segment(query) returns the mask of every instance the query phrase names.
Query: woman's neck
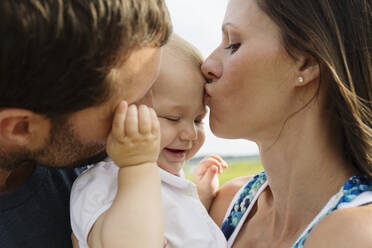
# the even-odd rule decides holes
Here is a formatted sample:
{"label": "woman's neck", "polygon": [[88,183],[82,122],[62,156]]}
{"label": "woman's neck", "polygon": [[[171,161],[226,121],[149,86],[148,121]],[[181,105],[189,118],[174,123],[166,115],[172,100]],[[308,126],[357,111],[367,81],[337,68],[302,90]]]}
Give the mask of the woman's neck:
{"label": "woman's neck", "polygon": [[272,198],[271,205],[273,211],[275,223],[275,230],[281,230],[285,233],[290,233],[287,229],[294,230],[304,229],[337,191],[338,192],[347,179],[356,172],[347,164],[342,155],[341,141],[337,139],[337,129],[332,129],[329,124],[325,123],[323,118],[314,118],[314,116],[306,116],[305,112],[302,116],[295,117],[293,121],[288,122],[276,143],[267,149],[262,145],[260,145],[261,160],[269,181],[270,193]]}

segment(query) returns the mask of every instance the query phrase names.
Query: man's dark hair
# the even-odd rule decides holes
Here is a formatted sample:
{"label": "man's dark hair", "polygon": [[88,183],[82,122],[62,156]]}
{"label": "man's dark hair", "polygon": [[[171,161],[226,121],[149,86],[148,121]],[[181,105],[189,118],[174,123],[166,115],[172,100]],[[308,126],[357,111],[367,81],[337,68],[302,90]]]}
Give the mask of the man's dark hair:
{"label": "man's dark hair", "polygon": [[110,92],[107,82],[107,76],[111,69],[129,55],[132,50],[152,45],[161,46],[166,42],[171,31],[169,16],[163,0],[14,0],[0,0],[0,108],[24,108],[51,118],[65,115],[89,107],[101,104],[108,99]]}

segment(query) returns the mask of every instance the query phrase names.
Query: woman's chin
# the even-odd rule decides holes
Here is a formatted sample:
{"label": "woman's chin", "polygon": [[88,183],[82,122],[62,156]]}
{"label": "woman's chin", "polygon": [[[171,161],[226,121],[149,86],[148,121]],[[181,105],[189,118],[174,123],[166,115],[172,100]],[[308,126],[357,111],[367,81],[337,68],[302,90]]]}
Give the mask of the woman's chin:
{"label": "woman's chin", "polygon": [[224,127],[220,125],[212,124],[214,123],[210,122],[210,129],[213,134],[217,137],[219,138],[230,139],[238,139],[242,137],[236,137],[231,131],[233,130],[227,127]]}

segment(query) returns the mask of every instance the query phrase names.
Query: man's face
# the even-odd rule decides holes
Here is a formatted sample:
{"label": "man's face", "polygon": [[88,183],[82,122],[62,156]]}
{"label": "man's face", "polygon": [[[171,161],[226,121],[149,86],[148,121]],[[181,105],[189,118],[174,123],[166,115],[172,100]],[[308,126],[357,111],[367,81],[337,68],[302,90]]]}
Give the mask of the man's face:
{"label": "man's face", "polygon": [[46,139],[42,148],[32,152],[34,160],[38,163],[46,165],[50,167],[76,167],[97,162],[101,160],[105,157],[105,152],[106,138],[111,129],[111,125],[114,111],[119,102],[124,100],[131,104],[136,104],[141,103],[151,105],[151,88],[159,72],[160,56],[161,52],[159,48],[148,47],[136,51],[132,53],[125,63],[112,70],[109,76],[111,79],[110,87],[112,92],[111,98],[102,105],[88,108],[74,113],[68,117],[68,119],[60,122],[56,121],[52,122],[50,136]]}

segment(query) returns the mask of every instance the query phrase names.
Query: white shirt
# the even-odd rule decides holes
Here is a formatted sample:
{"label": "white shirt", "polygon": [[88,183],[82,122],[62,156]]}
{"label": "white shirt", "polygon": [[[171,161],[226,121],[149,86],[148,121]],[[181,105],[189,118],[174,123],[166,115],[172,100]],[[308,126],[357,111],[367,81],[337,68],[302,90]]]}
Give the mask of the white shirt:
{"label": "white shirt", "polygon": [[[195,184],[183,178],[171,174],[159,168],[160,176],[162,181],[161,185],[165,228],[165,236],[168,248],[207,248],[211,247],[216,248],[227,248],[227,243],[223,234],[220,229],[209,216],[207,211],[199,200]],[[115,197],[117,189],[117,180],[118,168],[112,161],[108,159],[97,164],[79,176],[74,183],[72,188],[70,208],[71,208],[71,221],[72,229],[79,242],[80,248],[88,248],[87,239],[91,228],[100,215],[110,207]]]}

